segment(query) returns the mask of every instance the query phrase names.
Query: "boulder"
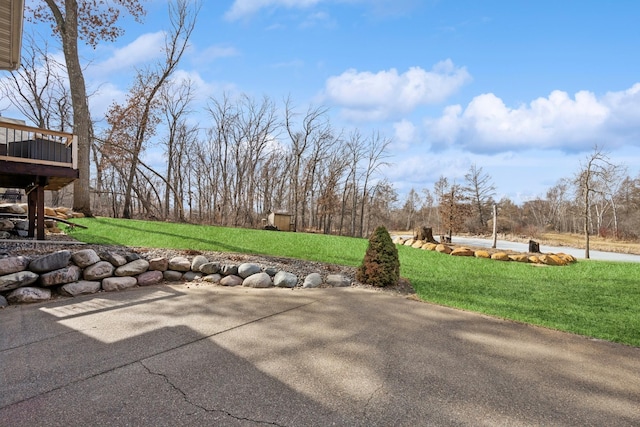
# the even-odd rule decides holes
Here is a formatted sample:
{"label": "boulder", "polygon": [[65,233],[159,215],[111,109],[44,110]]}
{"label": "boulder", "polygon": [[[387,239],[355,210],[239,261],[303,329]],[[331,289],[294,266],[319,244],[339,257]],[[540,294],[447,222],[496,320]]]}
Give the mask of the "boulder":
{"label": "boulder", "polygon": [[426,242],[422,240],[415,240],[411,247],[414,248],[418,249],[422,247]]}
{"label": "boulder", "polygon": [[112,276],[116,267],[111,263],[107,261],[100,261],[96,263],[87,267],[83,271],[83,278],[88,281],[94,281],[103,279]]}
{"label": "boulder", "polygon": [[215,273],[213,274],[209,274],[203,277],[202,280],[203,281],[211,283],[218,283],[221,281],[222,277],[220,274]]}
{"label": "boulder", "polygon": [[220,285],[225,286],[239,286],[243,284],[243,280],[241,277],[234,275],[227,275],[229,276],[222,277],[222,278],[219,282]]}
{"label": "boulder", "polygon": [[141,258],[140,255],[134,252],[127,252],[129,253],[125,253],[124,257],[128,264],[129,262],[135,261]]}
{"label": "boulder", "polygon": [[38,280],[39,275],[30,271],[22,271],[2,276],[0,276],[0,292],[6,291],[30,285]]}
{"label": "boulder", "polygon": [[529,261],[529,256],[525,254],[510,254],[509,257],[512,261],[526,263],[530,262]]}
{"label": "boulder", "polygon": [[27,212],[23,206],[18,204],[10,203],[2,203],[4,204],[0,204],[0,212],[4,213],[15,214],[20,214],[18,215],[26,214]]}
{"label": "boulder", "polygon": [[97,263],[100,261],[100,257],[98,255],[93,249],[85,249],[73,253],[72,258],[73,262],[79,267],[84,268]]}
{"label": "boulder", "polygon": [[75,265],[71,265],[71,266],[45,273],[40,276],[40,285],[47,287],[59,285],[74,282],[79,280],[82,273],[82,269]]}
{"label": "boulder", "polygon": [[43,273],[60,269],[66,267],[69,263],[71,259],[71,252],[68,250],[62,250],[39,257],[31,261],[28,268],[35,273]]}
{"label": "boulder", "polygon": [[335,287],[347,287],[351,285],[351,283],[350,279],[342,275],[338,274],[332,274],[327,276],[326,282],[328,286]]}
{"label": "boulder", "polygon": [[305,277],[302,287],[305,288],[315,288],[319,287],[322,283],[322,276],[318,273],[311,273]]}
{"label": "boulder", "polygon": [[242,286],[253,288],[266,288],[271,287],[273,283],[271,277],[266,273],[262,272],[260,273],[254,274],[248,277],[243,280]]}
{"label": "boulder", "polygon": [[569,254],[563,253],[557,253],[556,256],[557,256],[564,261],[565,261],[566,264],[572,263],[577,261],[575,257]]}
{"label": "boulder", "polygon": [[12,221],[14,222],[14,228],[15,230],[24,231],[26,232],[28,230],[29,224],[28,220],[20,219]]}
{"label": "boulder", "polygon": [[168,268],[169,263],[167,258],[163,257],[158,257],[150,260],[149,261],[149,270],[155,271],[159,271],[163,272],[169,269]]}
{"label": "boulder", "polygon": [[0,308],[4,308],[8,306],[8,302],[7,300],[4,296],[0,295]]}
{"label": "boulder", "polygon": [[185,257],[174,257],[169,260],[168,268],[171,270],[183,272],[189,271],[191,268],[191,262]]}
{"label": "boulder", "polygon": [[182,280],[189,282],[199,280],[202,278],[202,273],[193,271],[186,271],[182,276]]}
{"label": "boulder", "polygon": [[156,270],[150,270],[152,271],[147,271],[141,274],[137,277],[138,285],[141,286],[145,286],[154,285],[158,284],[164,280],[163,272]]}
{"label": "boulder", "polygon": [[15,226],[13,222],[9,219],[4,218],[0,218],[0,231],[2,231],[13,230]]}
{"label": "boulder", "polygon": [[123,277],[113,277],[105,278],[102,282],[102,289],[106,291],[116,291],[123,290],[129,288],[135,287],[137,284],[137,278],[129,276]]}
{"label": "boulder", "polygon": [[437,244],[430,242],[423,244],[421,248],[421,249],[425,250],[434,251],[437,246]]}
{"label": "boulder", "polygon": [[49,289],[33,287],[22,287],[12,291],[7,297],[7,300],[12,303],[31,303],[45,301],[51,299],[51,292]]}
{"label": "boulder", "polygon": [[163,276],[164,280],[171,282],[177,282],[182,280],[183,273],[178,271],[171,270],[167,270],[163,272]]}
{"label": "boulder", "polygon": [[393,239],[393,243],[397,245],[403,245],[405,240],[405,239],[400,236],[398,236]]}
{"label": "boulder", "polygon": [[554,266],[562,266],[567,264],[566,261],[562,260],[561,258],[554,254],[545,254],[539,256],[540,262],[547,265]]}
{"label": "boulder", "polygon": [[415,241],[415,239],[411,238],[406,240],[405,240],[403,244],[405,246],[412,246]]}
{"label": "boulder", "polygon": [[509,255],[503,252],[498,252],[491,255],[491,259],[495,260],[504,261],[510,261]]}
{"label": "boulder", "polygon": [[148,270],[149,266],[149,262],[143,259],[137,259],[117,268],[114,273],[115,275],[120,277],[129,276],[135,276],[143,273]]}
{"label": "boulder", "polygon": [[436,251],[440,253],[449,254],[453,251],[452,250],[449,246],[442,244],[437,244],[435,250]]}
{"label": "boulder", "polygon": [[63,285],[60,289],[60,292],[64,295],[73,297],[86,294],[92,294],[100,291],[101,287],[101,283],[98,281],[90,281],[82,280]]}
{"label": "boulder", "polygon": [[234,265],[226,264],[221,267],[220,272],[223,276],[232,275],[238,275],[238,266]]}
{"label": "boulder", "polygon": [[487,259],[491,258],[491,254],[488,251],[484,250],[478,250],[474,252],[474,256],[477,258],[482,258]]}
{"label": "boulder", "polygon": [[108,251],[104,251],[99,253],[99,256],[101,259],[110,263],[115,267],[119,267],[126,264],[127,262],[126,258],[122,255],[112,252]]}
{"label": "boulder", "polygon": [[262,270],[260,266],[256,264],[250,263],[243,263],[238,266],[238,276],[243,277],[241,278],[245,279],[250,276],[261,272]]}
{"label": "boulder", "polygon": [[472,249],[464,247],[457,247],[449,254],[452,256],[464,256],[471,257],[475,255],[475,253]]}
{"label": "boulder", "polygon": [[200,272],[201,272],[206,275],[217,274],[220,270],[220,264],[216,262],[208,262],[206,263],[201,265],[200,268]]}
{"label": "boulder", "polygon": [[204,264],[208,263],[209,261],[205,256],[201,255],[196,255],[192,260],[190,269],[195,272],[200,272],[201,270],[201,266]]}
{"label": "boulder", "polygon": [[0,231],[0,239],[9,239],[11,235],[11,233],[7,231]]}
{"label": "boulder", "polygon": [[280,271],[274,276],[273,281],[274,285],[277,287],[293,288],[297,285],[298,279],[296,275],[292,273],[283,271]]}
{"label": "boulder", "polygon": [[30,262],[29,258],[22,256],[12,257],[4,258],[0,259],[0,276],[17,272],[26,270]]}
{"label": "boulder", "polygon": [[275,267],[269,267],[264,270],[270,277],[274,277],[278,272],[279,270]]}
{"label": "boulder", "polygon": [[534,255],[530,255],[532,256],[529,256],[529,262],[535,264],[541,264],[541,262],[538,256]]}

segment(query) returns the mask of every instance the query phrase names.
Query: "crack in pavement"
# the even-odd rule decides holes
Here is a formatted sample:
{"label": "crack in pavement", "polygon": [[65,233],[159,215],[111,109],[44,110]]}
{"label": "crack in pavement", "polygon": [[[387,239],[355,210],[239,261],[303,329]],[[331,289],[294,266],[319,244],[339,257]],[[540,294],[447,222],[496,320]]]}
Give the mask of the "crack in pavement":
{"label": "crack in pavement", "polygon": [[168,375],[161,372],[156,372],[152,370],[141,361],[138,363],[151,375],[157,376],[163,379],[172,389],[180,394],[185,402],[192,406],[208,413],[220,413],[236,420],[241,421],[246,421],[254,423],[279,427],[286,427],[286,426],[273,422],[254,419],[235,415],[223,409],[211,409],[196,403],[191,400],[185,391],[184,391],[170,380]]}
{"label": "crack in pavement", "polygon": [[374,398],[379,392],[385,388],[384,383],[382,383],[379,387],[374,390],[369,396],[363,408],[362,413],[364,419],[368,419],[368,414],[369,408]]}

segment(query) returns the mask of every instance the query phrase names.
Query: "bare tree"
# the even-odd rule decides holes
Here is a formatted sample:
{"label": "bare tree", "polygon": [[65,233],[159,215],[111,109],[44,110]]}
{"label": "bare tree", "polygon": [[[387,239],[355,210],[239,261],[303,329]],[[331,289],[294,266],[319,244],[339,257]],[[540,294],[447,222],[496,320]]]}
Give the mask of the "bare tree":
{"label": "bare tree", "polygon": [[621,191],[626,182],[627,168],[623,165],[619,165],[611,164],[605,172],[606,176],[604,178],[604,193],[610,204],[612,211],[612,218],[615,238],[619,238],[619,200]]}
{"label": "bare tree", "polygon": [[156,67],[138,71],[134,85],[131,90],[125,105],[114,104],[109,111],[107,120],[112,128],[118,129],[119,144],[129,144],[130,163],[125,174],[125,183],[124,204],[122,214],[124,218],[132,218],[132,191],[134,191],[135,176],[143,149],[149,135],[153,134],[154,124],[159,123],[158,111],[159,99],[162,87],[169,81],[187,47],[188,41],[194,28],[198,9],[191,9],[186,0],[177,0],[169,5],[169,13],[171,28],[165,41],[165,57],[163,63],[158,63]]}
{"label": "bare tree", "polygon": [[605,187],[604,183],[608,175],[608,170],[613,166],[608,156],[601,148],[596,145],[591,153],[585,159],[575,177],[575,182],[581,202],[582,206],[583,231],[585,240],[585,258],[590,259],[590,237],[591,206],[593,195],[604,193]]}
{"label": "bare tree", "polygon": [[160,100],[161,109],[164,114],[164,121],[168,128],[168,132],[164,140],[166,149],[167,167],[165,178],[164,209],[164,217],[168,218],[172,198],[176,218],[181,221],[185,220],[184,213],[183,198],[181,192],[183,175],[181,167],[187,152],[188,142],[192,142],[197,133],[196,127],[187,125],[185,118],[191,112],[190,105],[195,96],[193,83],[188,79],[177,84],[166,85],[161,91]]}
{"label": "bare tree", "polygon": [[486,222],[489,216],[487,212],[489,208],[493,203],[493,197],[495,194],[495,187],[489,174],[484,173],[483,169],[475,164],[472,164],[467,174],[465,174],[465,181],[466,185],[462,189],[465,195],[470,201],[474,207],[479,226],[482,228],[486,227]]}
{"label": "bare tree", "polygon": [[327,117],[327,108],[320,106],[309,106],[298,127],[295,119],[298,114],[294,110],[292,102],[289,98],[285,100],[285,116],[284,125],[290,140],[291,162],[290,174],[292,183],[292,201],[294,228],[304,227],[304,210],[306,206],[309,188],[309,181],[303,177],[305,160],[309,150],[314,146],[314,141],[327,138],[331,131]]}
{"label": "bare tree", "polygon": [[366,142],[358,130],[354,130],[350,134],[345,143],[346,153],[348,160],[348,171],[344,177],[339,230],[339,234],[342,235],[347,212],[348,200],[352,201],[350,213],[350,226],[349,235],[355,236],[357,212],[357,203],[359,195],[357,179],[358,179],[358,166],[365,156]]}
{"label": "bare tree", "polygon": [[364,217],[366,202],[369,196],[369,186],[371,181],[381,166],[389,164],[383,160],[389,156],[387,150],[392,140],[382,136],[379,132],[373,132],[368,141],[369,145],[365,160],[366,162],[362,179],[362,192],[360,210],[360,217],[359,236],[364,237]]}
{"label": "bare tree", "polygon": [[441,226],[443,227],[449,241],[451,240],[453,232],[461,229],[465,218],[469,212],[468,206],[463,205],[463,194],[462,187],[454,182],[450,184],[446,177],[441,176],[434,186],[434,191],[438,201]]}
{"label": "bare tree", "polygon": [[415,223],[415,215],[418,209],[419,199],[418,193],[412,187],[408,194],[404,205],[402,210],[406,216],[406,224],[404,228],[406,230],[413,230]]}

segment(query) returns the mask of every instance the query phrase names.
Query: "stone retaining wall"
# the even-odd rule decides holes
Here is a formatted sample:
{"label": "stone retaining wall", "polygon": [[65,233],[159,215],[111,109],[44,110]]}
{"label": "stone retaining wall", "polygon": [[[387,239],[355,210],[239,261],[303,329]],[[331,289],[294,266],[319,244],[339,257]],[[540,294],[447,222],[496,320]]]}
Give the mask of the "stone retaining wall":
{"label": "stone retaining wall", "polygon": [[274,268],[265,268],[253,263],[229,264],[209,261],[204,255],[197,255],[190,259],[183,257],[145,259],[136,253],[119,253],[108,251],[98,253],[93,249],[83,249],[74,252],[63,250],[33,258],[25,256],[12,256],[0,259],[0,308],[12,304],[46,301],[58,295],[74,296],[105,291],[117,291],[133,287],[154,285],[166,282],[201,281],[224,286],[242,286],[254,288],[280,287],[285,288],[345,287],[351,285],[351,279],[340,274],[328,274],[324,279],[320,273],[311,273],[302,279],[292,273]]}

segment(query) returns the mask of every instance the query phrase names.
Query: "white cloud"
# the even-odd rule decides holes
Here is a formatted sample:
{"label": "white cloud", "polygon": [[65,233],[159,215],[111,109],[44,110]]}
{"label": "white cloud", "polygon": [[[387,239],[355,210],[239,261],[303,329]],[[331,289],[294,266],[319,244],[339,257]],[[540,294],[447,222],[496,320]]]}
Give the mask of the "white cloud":
{"label": "white cloud", "polygon": [[419,67],[413,67],[401,74],[394,68],[376,73],[368,72],[359,72],[354,69],[350,69],[338,76],[330,77],[326,82],[324,95],[327,100],[343,108],[343,112],[347,118],[359,120],[379,120],[400,114],[410,112],[420,105],[431,104],[442,102],[471,80],[471,76],[464,67],[456,67],[451,60],[447,59],[436,64],[429,72]]}
{"label": "white cloud", "polygon": [[159,32],[143,34],[131,43],[115,51],[112,56],[108,59],[91,67],[90,74],[100,74],[102,75],[116,71],[120,72],[124,69],[129,69],[139,64],[143,64],[162,56],[165,42],[165,33],[161,31]]}
{"label": "white cloud", "polygon": [[256,14],[256,13],[265,8],[274,7],[299,8],[306,8],[314,6],[324,0],[235,0],[229,10],[225,14],[226,19],[233,21]]}
{"label": "white cloud", "polygon": [[400,121],[393,124],[394,132],[394,136],[393,140],[398,148],[406,148],[411,143],[415,141],[417,136],[417,129],[415,125],[410,121],[406,119]]}
{"label": "white cloud", "polygon": [[547,97],[538,98],[525,105],[514,108],[507,107],[500,98],[491,93],[476,96],[464,109],[458,105],[446,107],[441,117],[426,120],[427,133],[435,146],[456,146],[475,152],[494,152],[534,148],[541,149],[561,149],[567,151],[589,150],[596,144],[613,148],[626,144],[639,144],[640,128],[640,83],[627,90],[608,93],[599,98],[590,91],[579,91],[572,98],[564,91],[554,91]]}

